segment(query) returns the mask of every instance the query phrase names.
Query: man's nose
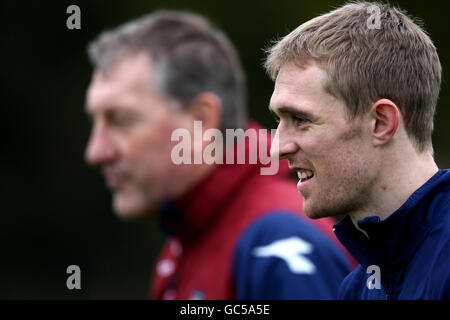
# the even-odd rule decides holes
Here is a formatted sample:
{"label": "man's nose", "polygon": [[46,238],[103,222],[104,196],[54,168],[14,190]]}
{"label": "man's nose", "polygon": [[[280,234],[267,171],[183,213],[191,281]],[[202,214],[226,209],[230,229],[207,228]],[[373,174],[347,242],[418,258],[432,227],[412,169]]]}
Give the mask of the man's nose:
{"label": "man's nose", "polygon": [[275,136],[272,143],[270,152],[272,157],[278,159],[284,159],[295,153],[298,149],[296,144],[290,137],[286,130],[280,124],[277,129]]}
{"label": "man's nose", "polygon": [[100,125],[94,125],[85,152],[85,160],[88,164],[93,165],[99,165],[111,162],[114,160],[117,155],[117,152],[115,147],[105,128]]}

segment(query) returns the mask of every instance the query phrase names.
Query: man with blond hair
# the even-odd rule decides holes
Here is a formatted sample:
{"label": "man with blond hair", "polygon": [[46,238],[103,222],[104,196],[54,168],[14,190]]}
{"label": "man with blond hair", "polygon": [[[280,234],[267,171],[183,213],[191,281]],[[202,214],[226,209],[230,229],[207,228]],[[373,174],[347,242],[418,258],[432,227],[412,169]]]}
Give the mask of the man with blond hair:
{"label": "man with blond hair", "polygon": [[273,156],[288,159],[290,167],[298,171],[300,179],[297,187],[304,199],[303,210],[312,219],[333,216],[345,216],[333,229],[341,242],[361,264],[341,284],[339,297],[343,299],[450,299],[450,171],[439,169],[434,160],[432,142],[433,120],[441,83],[441,67],[436,49],[428,35],[401,10],[380,3],[354,2],[317,17],[301,25],[269,48],[265,68],[276,83],[269,107],[279,120],[273,147]]}

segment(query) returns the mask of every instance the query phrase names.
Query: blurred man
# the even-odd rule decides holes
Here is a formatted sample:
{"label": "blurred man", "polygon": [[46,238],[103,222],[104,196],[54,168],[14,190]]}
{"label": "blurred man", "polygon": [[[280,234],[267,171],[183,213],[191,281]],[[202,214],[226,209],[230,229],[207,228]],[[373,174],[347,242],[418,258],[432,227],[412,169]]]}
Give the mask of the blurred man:
{"label": "blurred man", "polygon": [[[301,206],[294,183],[287,179],[287,164],[282,165],[277,175],[261,175],[262,163],[216,163],[200,162],[175,164],[174,153],[181,141],[174,139],[175,132],[186,132],[191,138],[181,156],[191,160],[194,154],[205,152],[211,142],[198,137],[196,127],[200,123],[202,130],[215,130],[223,133],[227,130],[245,128],[258,132],[258,140],[269,138],[256,123],[246,121],[245,80],[236,52],[224,34],[210,25],[204,18],[193,14],[161,11],[154,13],[103,34],[89,46],[89,54],[95,68],[87,94],[87,111],[93,119],[92,133],[86,150],[86,159],[89,164],[100,166],[113,195],[113,206],[118,215],[125,219],[158,216],[164,230],[171,235],[155,266],[150,297],[156,299],[330,299],[336,297],[339,284],[349,271],[348,258],[333,238],[331,219],[312,224],[299,212]],[[257,143],[241,137],[227,142],[224,154],[244,145],[248,155]]]}
{"label": "blurred man", "polygon": [[276,82],[270,105],[271,110],[279,117],[279,125],[272,145],[280,157],[288,159],[291,168],[310,175],[299,181],[297,188],[304,198],[303,207],[305,214],[314,219],[331,216],[346,215],[335,227],[335,234],[360,264],[344,281],[340,289],[340,299],[450,299],[450,171],[438,169],[433,157],[432,139],[433,119],[441,83],[441,67],[435,46],[425,32],[404,13],[385,4],[360,2],[347,5],[302,24],[270,49],[266,64],[267,71]]}

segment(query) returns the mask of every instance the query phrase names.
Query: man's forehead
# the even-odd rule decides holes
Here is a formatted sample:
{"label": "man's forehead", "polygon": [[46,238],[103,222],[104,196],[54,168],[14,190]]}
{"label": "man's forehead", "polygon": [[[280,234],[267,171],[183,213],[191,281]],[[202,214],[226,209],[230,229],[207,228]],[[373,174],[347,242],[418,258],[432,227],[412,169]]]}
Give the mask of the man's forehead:
{"label": "man's forehead", "polygon": [[112,82],[120,84],[123,86],[147,85],[150,77],[152,65],[149,58],[146,54],[141,53],[130,55],[120,58],[104,69],[97,69],[94,73],[93,80],[99,82]]}
{"label": "man's forehead", "polygon": [[281,67],[276,79],[275,84],[274,91],[270,101],[271,108],[278,108],[283,105],[290,104],[299,97],[310,98],[320,95],[325,94],[325,91],[323,86],[324,82],[324,78],[326,75],[324,70],[320,68],[314,63],[303,64],[301,65],[293,63],[287,63]]}
{"label": "man's forehead", "polygon": [[318,89],[323,87],[324,80],[326,79],[326,71],[313,62],[303,63],[300,64],[292,62],[290,62],[283,65],[280,69],[275,82],[275,88],[280,87],[287,88],[291,88],[295,87],[295,90],[302,89]]}
{"label": "man's forehead", "polygon": [[311,119],[317,122],[328,118],[333,114],[340,114],[345,112],[345,106],[343,102],[332,95],[325,89],[325,84],[328,79],[326,71],[316,64],[299,66],[295,64],[282,66],[276,80],[274,91],[270,101],[269,110],[280,116],[283,114],[289,114],[293,116]]}
{"label": "man's forehead", "polygon": [[151,88],[150,81],[150,65],[146,56],[140,56],[128,57],[120,60],[104,70],[98,70],[94,71],[92,79],[87,92],[86,101],[86,107],[88,112],[92,112],[105,106],[126,105],[126,100],[129,100],[132,94],[146,93]]}
{"label": "man's forehead", "polygon": [[96,81],[92,82],[87,92],[86,99],[86,108],[87,112],[92,113],[103,111],[106,109],[115,108],[126,105],[125,101],[127,100],[127,90],[119,85],[114,86],[110,85],[105,81]]}

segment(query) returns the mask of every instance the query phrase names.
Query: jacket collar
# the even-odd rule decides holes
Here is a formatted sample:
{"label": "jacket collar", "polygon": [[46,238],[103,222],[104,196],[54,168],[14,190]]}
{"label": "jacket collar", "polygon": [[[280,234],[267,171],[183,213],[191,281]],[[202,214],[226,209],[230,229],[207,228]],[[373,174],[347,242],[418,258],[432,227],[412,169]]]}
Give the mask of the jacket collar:
{"label": "jacket collar", "polygon": [[[250,164],[246,159],[245,164],[238,164],[234,160],[234,164],[225,164],[217,165],[215,169],[192,188],[182,196],[163,205],[160,210],[160,225],[165,232],[171,235],[176,236],[184,242],[189,242],[193,241],[217,219],[224,211],[228,202],[233,198],[233,193],[239,192],[239,190],[249,177],[260,174],[260,168],[267,165],[263,165],[260,160],[258,152],[258,160],[256,164]],[[290,172],[286,159],[279,162],[278,175],[286,175]],[[250,121],[247,128],[258,130],[257,141],[259,146],[259,141],[262,133],[259,129],[263,128],[254,121]],[[245,150],[246,157],[248,158],[250,145],[246,141]],[[270,152],[270,139],[266,135],[267,143],[267,151]],[[237,145],[234,149],[235,160],[237,155]]]}
{"label": "jacket collar", "polygon": [[410,260],[417,249],[425,239],[429,231],[436,223],[433,218],[433,211],[429,209],[429,205],[436,194],[438,189],[444,185],[448,185],[450,181],[450,173],[446,170],[439,170],[436,174],[431,177],[427,182],[414,192],[402,206],[384,220],[382,221],[376,216],[367,217],[357,222],[359,228],[363,230],[368,234],[368,238],[354,226],[349,216],[346,216],[335,225],[333,230],[340,241],[364,268],[373,264],[393,267],[394,268],[400,266],[405,262]]}

